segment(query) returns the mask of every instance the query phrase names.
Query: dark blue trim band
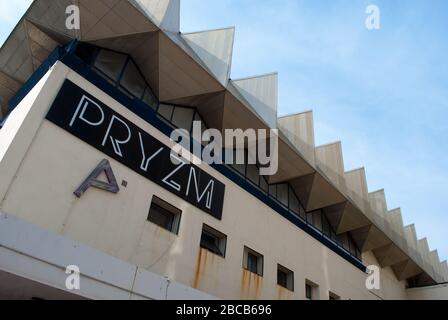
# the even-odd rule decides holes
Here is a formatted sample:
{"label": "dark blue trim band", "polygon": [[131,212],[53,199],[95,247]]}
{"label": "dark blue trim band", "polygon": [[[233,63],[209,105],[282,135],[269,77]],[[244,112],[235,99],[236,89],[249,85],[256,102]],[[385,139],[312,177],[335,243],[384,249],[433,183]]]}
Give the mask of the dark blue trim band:
{"label": "dark blue trim band", "polygon": [[[170,137],[173,128],[159,118],[155,111],[139,100],[130,98],[94,72],[91,68],[73,53],[76,46],[76,41],[67,46],[67,49],[57,48],[37,70],[10,101],[9,104],[10,110],[14,109],[18,104],[29,92],[56,62],[60,61],[114,99],[166,135]],[[218,165],[214,164],[212,167],[258,199],[302,230],[352,264],[363,272],[368,271],[362,262],[354,257],[298,217],[284,208],[245,179],[228,167],[224,165]]]}

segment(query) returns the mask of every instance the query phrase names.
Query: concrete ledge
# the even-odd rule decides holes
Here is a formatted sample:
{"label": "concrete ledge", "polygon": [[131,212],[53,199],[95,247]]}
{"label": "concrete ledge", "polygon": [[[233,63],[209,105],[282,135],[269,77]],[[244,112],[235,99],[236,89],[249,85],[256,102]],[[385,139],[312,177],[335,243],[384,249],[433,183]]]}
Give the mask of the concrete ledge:
{"label": "concrete ledge", "polygon": [[[8,214],[0,213],[0,272],[4,272],[57,289],[88,299],[111,299],[115,300],[140,299],[163,300],[213,300],[217,298],[179,283],[173,282],[164,277],[118,259],[59,235],[53,234],[39,227]],[[80,290],[72,291],[66,289],[65,282],[68,275],[64,272],[69,265],[77,265],[80,270]]]}

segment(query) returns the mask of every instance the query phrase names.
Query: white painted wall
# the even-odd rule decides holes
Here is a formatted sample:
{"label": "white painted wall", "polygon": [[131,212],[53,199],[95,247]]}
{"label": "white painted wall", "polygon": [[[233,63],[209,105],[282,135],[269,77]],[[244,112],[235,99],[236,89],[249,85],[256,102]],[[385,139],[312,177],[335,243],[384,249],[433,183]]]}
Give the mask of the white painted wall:
{"label": "white painted wall", "polygon": [[417,288],[409,289],[408,292],[408,299],[413,300],[448,300],[448,284],[444,284],[442,285],[424,288]]}

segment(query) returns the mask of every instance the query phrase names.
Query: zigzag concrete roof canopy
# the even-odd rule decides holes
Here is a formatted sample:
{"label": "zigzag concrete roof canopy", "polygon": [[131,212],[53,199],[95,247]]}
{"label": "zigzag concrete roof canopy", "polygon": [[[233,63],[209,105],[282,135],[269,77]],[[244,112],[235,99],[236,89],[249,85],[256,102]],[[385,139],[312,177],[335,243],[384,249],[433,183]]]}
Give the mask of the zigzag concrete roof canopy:
{"label": "zigzag concrete roof canopy", "polygon": [[296,150],[300,154],[307,160],[310,165],[315,166],[315,153],[314,151],[315,145],[313,111],[308,111],[301,113],[279,117],[278,120],[278,126],[281,131]]}
{"label": "zigzag concrete roof canopy", "polygon": [[420,254],[422,257],[425,269],[429,273],[431,277],[434,277],[435,275],[433,267],[431,264],[430,255],[430,251],[428,243],[427,238],[423,238],[418,241],[418,245]]}
{"label": "zigzag concrete roof canopy", "polygon": [[[430,254],[426,239],[417,241],[415,228],[403,226],[401,214],[398,210],[388,213],[384,190],[369,194],[364,169],[345,172],[341,143],[315,147],[312,111],[278,118],[278,77],[276,73],[230,81],[235,28],[229,28],[182,34],[180,30],[180,0],[35,0],[0,50],[0,101],[2,109],[53,49],[74,39],[130,54],[136,62],[156,95],[161,102],[174,103],[196,107],[209,126],[221,130],[228,128],[250,129],[279,129],[279,172],[268,179],[270,183],[290,182],[308,212],[321,208],[338,234],[349,232],[364,252],[373,250],[381,266],[391,266],[399,279],[410,279],[420,284],[430,284],[447,279],[447,263],[440,263],[437,253]],[[78,4],[81,12],[81,30],[68,30],[65,25],[67,5]]]}

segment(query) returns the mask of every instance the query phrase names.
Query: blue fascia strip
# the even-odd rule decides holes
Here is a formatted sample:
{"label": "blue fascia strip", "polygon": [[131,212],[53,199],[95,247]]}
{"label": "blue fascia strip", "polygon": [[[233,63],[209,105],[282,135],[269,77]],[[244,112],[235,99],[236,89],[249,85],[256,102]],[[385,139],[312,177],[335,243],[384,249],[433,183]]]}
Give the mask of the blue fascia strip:
{"label": "blue fascia strip", "polygon": [[[51,66],[60,61],[66,65],[131,111],[169,137],[174,129],[158,118],[155,111],[139,100],[130,98],[121,92],[103,78],[99,76],[87,65],[73,53],[73,49],[67,50],[58,47],[36,71],[13,98],[9,101],[10,110],[16,107],[20,102],[45,74]],[[352,256],[299,218],[281,206],[268,196],[225,165],[221,165],[213,164],[212,167],[258,199],[318,241],[333,251],[359,269],[363,272],[367,272],[366,268],[360,260]]]}

